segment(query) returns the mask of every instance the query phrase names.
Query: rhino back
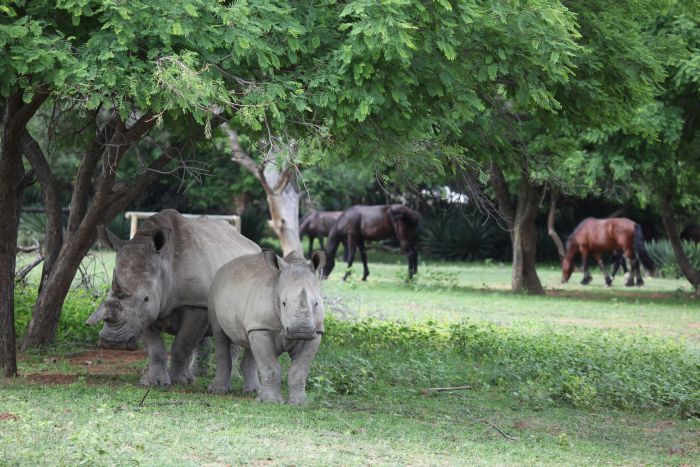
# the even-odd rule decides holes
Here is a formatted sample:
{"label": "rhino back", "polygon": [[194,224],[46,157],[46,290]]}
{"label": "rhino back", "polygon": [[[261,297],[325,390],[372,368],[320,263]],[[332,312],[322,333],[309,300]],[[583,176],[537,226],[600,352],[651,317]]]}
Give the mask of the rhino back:
{"label": "rhino back", "polygon": [[258,245],[237,232],[235,228],[225,221],[203,218],[187,219],[174,210],[166,210],[148,219],[161,227],[170,230],[170,238],[173,243],[171,251],[172,256],[171,260],[163,263],[172,270],[165,272],[172,275],[172,295],[168,300],[172,307],[189,306],[206,307],[209,288],[218,269],[227,262],[239,256],[261,251]]}
{"label": "rhino back", "polygon": [[275,288],[280,272],[269,269],[261,253],[239,257],[223,266],[217,273],[210,290],[209,299],[209,307],[216,315],[218,321],[226,334],[236,343],[245,347],[249,347],[248,332],[256,330],[281,331],[281,322],[275,308],[274,297]]}

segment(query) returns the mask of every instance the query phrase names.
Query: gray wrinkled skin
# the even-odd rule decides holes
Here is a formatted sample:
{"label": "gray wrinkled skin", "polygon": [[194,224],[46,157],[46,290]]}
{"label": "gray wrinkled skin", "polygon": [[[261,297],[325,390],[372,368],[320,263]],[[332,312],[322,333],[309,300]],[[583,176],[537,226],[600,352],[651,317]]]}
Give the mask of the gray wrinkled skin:
{"label": "gray wrinkled skin", "polygon": [[[239,256],[259,252],[260,248],[253,242],[241,235],[227,222],[205,219],[186,219],[174,210],[165,210],[147,219],[131,240],[122,243],[115,238],[110,239],[117,252],[112,288],[105,301],[85,323],[92,325],[104,321],[99,340],[100,347],[107,348],[135,350],[140,339],[144,342],[149,358],[148,371],[141,379],[141,383],[150,386],[167,386],[173,383],[191,384],[195,381],[190,365],[195,347],[208,332],[207,298],[208,290],[216,272],[222,265]],[[167,368],[167,352],[161,336],[161,330],[175,335],[169,372]]]}
{"label": "gray wrinkled skin", "polygon": [[[215,342],[216,366],[216,377],[209,388],[211,392],[224,393],[230,389],[231,366],[230,345],[238,345],[253,352],[246,352],[241,366],[246,382],[245,390],[259,390],[259,401],[283,403],[281,391],[281,372],[278,357],[285,351],[292,357],[288,376],[289,404],[301,404],[306,401],[305,388],[309,366],[318,349],[324,329],[324,311],[320,287],[319,273],[326,260],[325,250],[317,250],[312,255],[311,261],[291,255],[282,260],[271,251],[239,257],[222,267],[217,274],[211,286],[209,297],[209,317]],[[258,386],[258,370],[260,374],[260,382]]]}

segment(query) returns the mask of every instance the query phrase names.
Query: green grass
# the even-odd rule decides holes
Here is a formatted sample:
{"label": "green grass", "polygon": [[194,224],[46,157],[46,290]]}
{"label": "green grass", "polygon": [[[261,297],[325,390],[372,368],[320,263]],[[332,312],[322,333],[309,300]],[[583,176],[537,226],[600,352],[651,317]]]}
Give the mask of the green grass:
{"label": "green grass", "polygon": [[[550,295],[543,297],[515,296],[506,292],[511,274],[507,265],[421,262],[417,280],[405,283],[405,261],[397,256],[370,250],[370,277],[366,284],[358,280],[361,264],[348,282],[339,281],[345,268],[340,265],[323,285],[329,317],[327,332],[309,378],[309,404],[305,407],[261,405],[242,395],[239,380],[231,396],[207,395],[205,379],[193,386],[148,391],[136,385],[145,361],[121,365],[107,365],[98,352],[72,359],[68,358],[90,335],[70,334],[91,311],[92,300],[74,291],[66,307],[65,330],[58,347],[22,356],[19,379],[0,382],[0,412],[18,416],[0,418],[0,465],[74,464],[225,465],[229,464],[318,465],[340,464],[423,465],[563,464],[568,465],[700,465],[700,328],[700,309],[683,280],[651,279],[644,288],[603,287],[600,280],[585,288],[577,284],[558,286],[559,270],[547,266],[537,269]],[[424,394],[424,388],[467,385],[468,389]],[[31,306],[26,299],[17,306],[21,316]],[[67,378],[64,385],[38,381]],[[109,271],[114,255],[105,255],[104,263]]]}

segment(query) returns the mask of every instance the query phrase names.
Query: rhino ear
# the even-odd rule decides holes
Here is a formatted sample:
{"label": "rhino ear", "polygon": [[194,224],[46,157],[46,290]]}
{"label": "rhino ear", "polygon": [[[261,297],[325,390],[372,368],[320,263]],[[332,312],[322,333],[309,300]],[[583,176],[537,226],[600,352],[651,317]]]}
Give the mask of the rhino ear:
{"label": "rhino ear", "polygon": [[104,320],[106,312],[106,308],[104,302],[97,308],[97,309],[85,322],[85,324],[90,325],[95,325]]}
{"label": "rhino ear", "polygon": [[165,245],[167,241],[167,235],[165,231],[160,229],[154,233],[153,237],[153,241],[154,247],[157,252],[161,251],[162,249]]}
{"label": "rhino ear", "polygon": [[99,225],[97,228],[99,241],[103,245],[118,251],[127,241],[122,240],[120,239],[104,225]]}
{"label": "rhino ear", "polygon": [[326,251],[323,249],[319,249],[321,250],[316,250],[312,253],[311,258],[311,267],[314,272],[316,272],[322,269],[326,263],[327,255]]}
{"label": "rhino ear", "polygon": [[266,264],[271,269],[276,270],[280,270],[281,268],[275,251],[270,249],[263,249],[262,254]]}

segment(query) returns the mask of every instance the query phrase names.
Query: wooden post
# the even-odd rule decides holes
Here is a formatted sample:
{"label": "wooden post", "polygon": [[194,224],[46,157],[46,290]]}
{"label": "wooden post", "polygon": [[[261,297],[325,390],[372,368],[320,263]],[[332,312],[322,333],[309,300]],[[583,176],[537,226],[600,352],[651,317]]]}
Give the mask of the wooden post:
{"label": "wooden post", "polygon": [[138,227],[138,216],[134,213],[127,213],[126,216],[129,217],[130,215],[131,219],[130,234],[130,239],[134,237]]}

